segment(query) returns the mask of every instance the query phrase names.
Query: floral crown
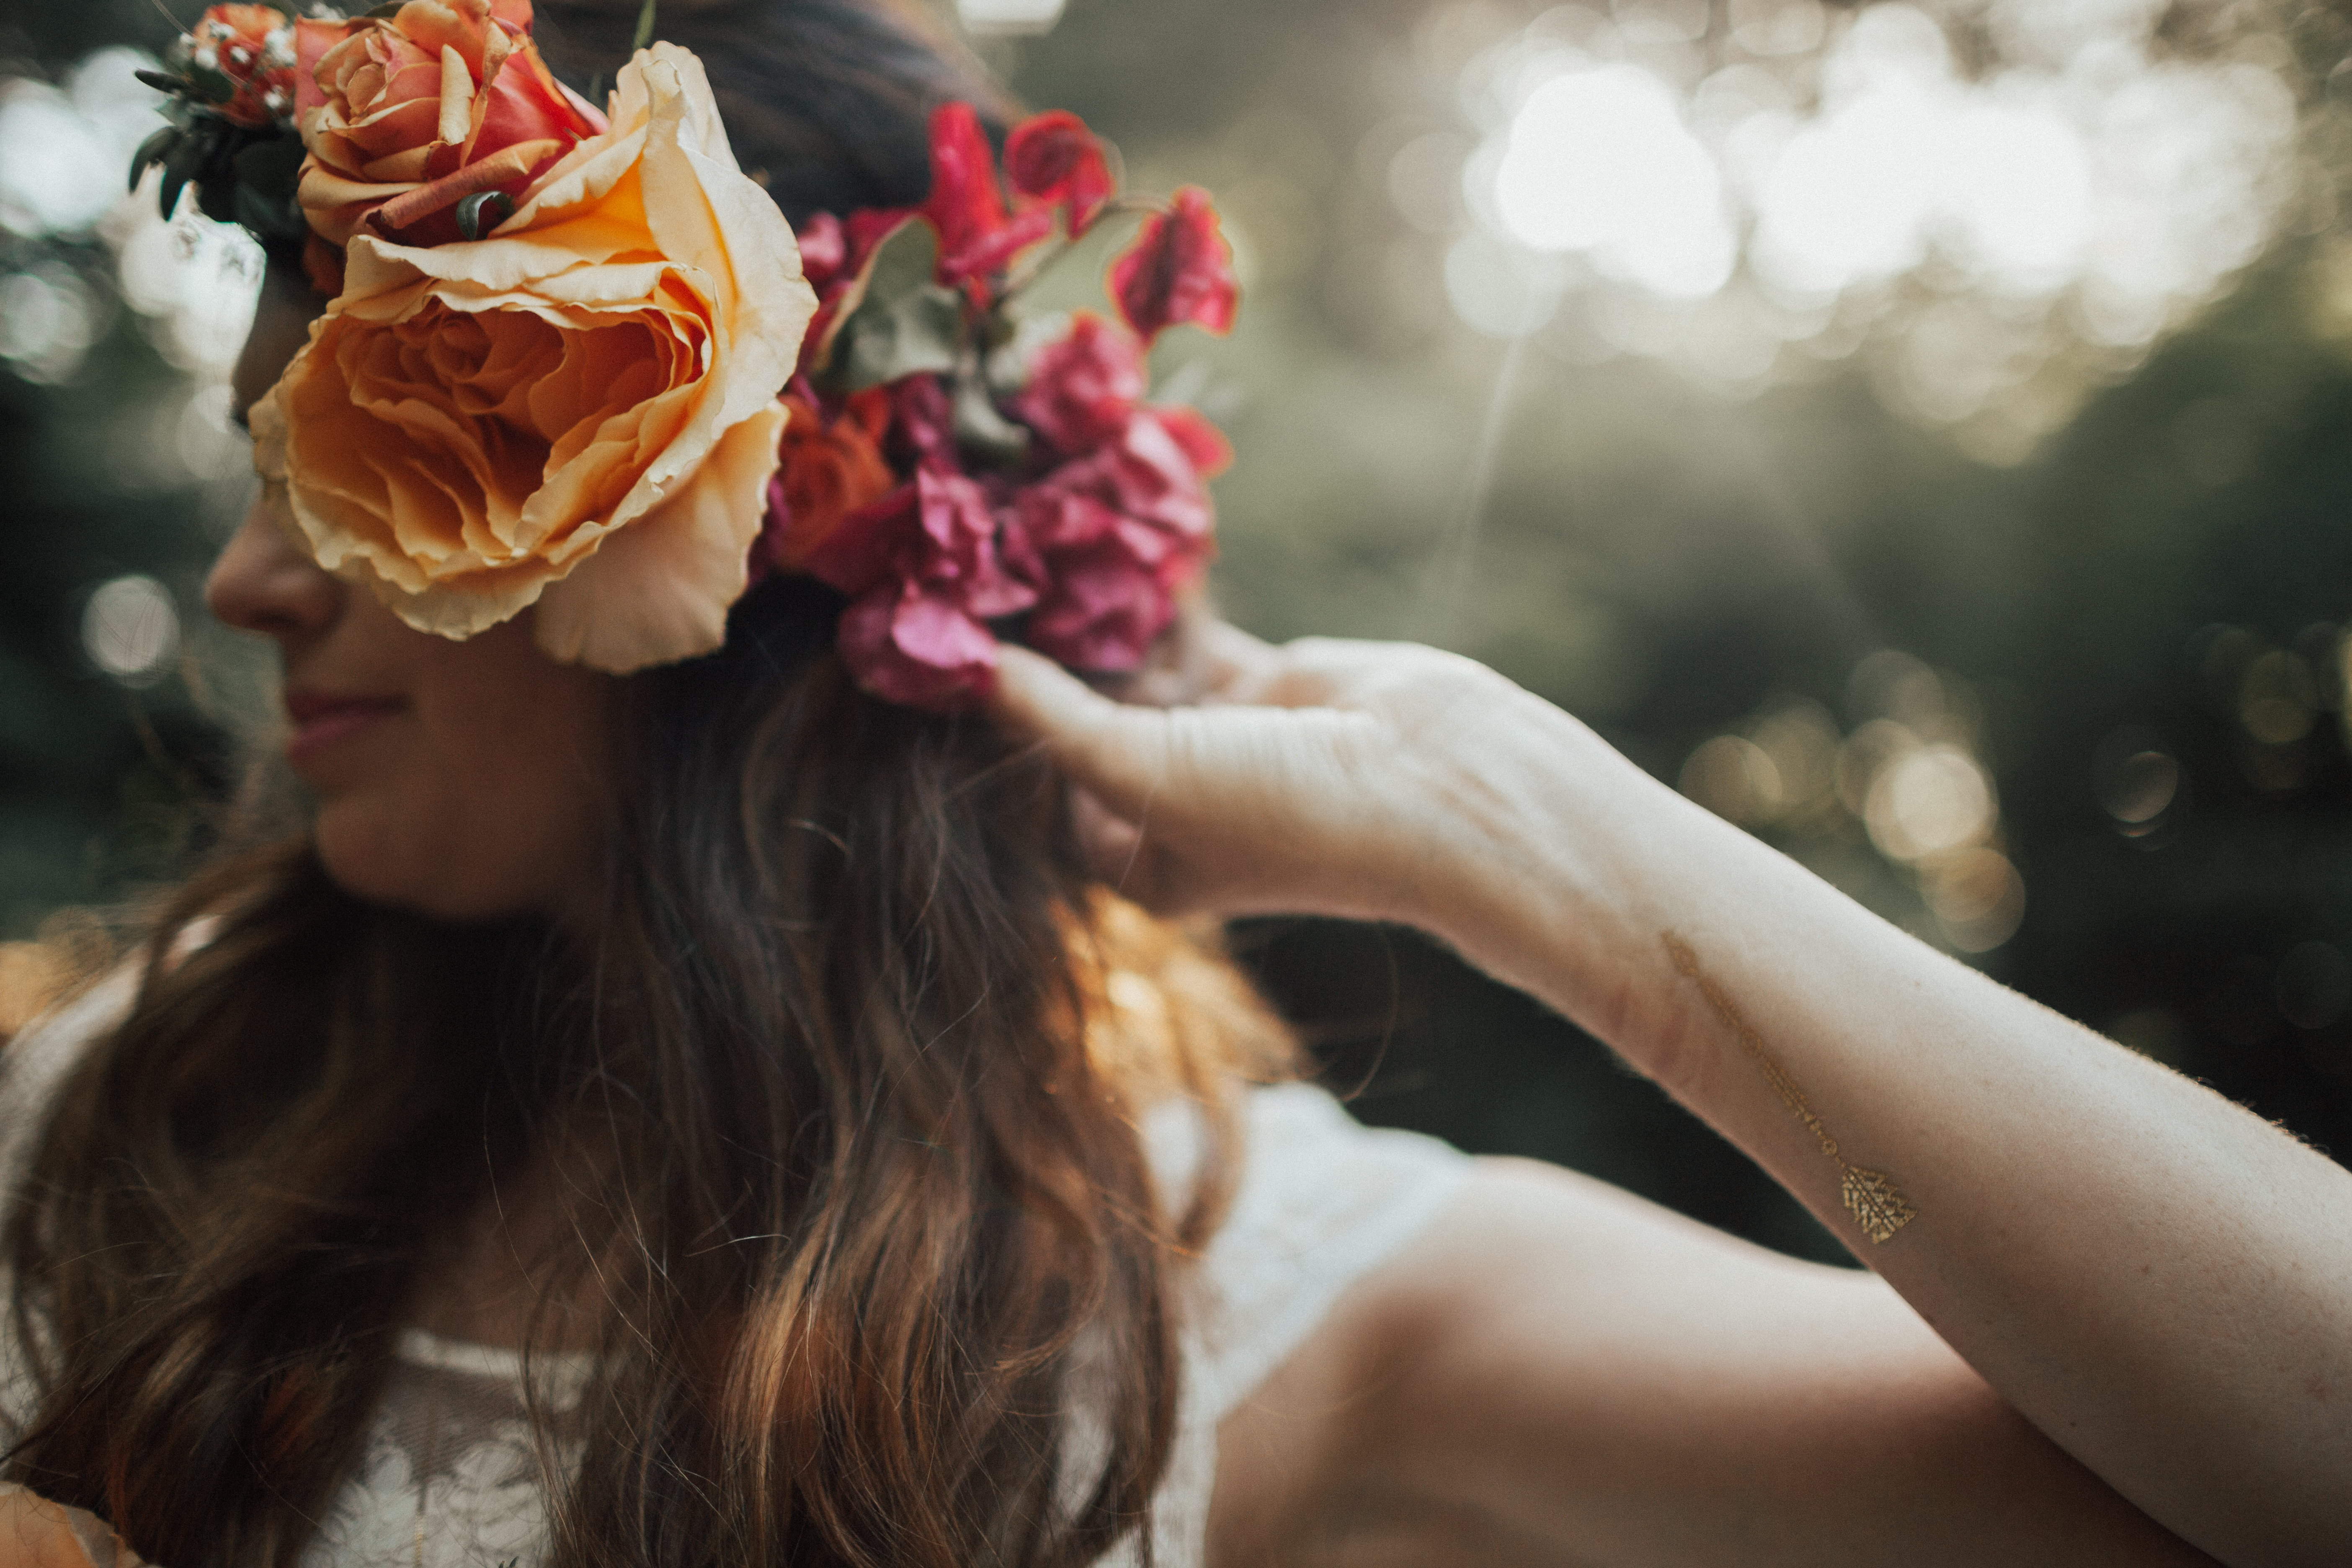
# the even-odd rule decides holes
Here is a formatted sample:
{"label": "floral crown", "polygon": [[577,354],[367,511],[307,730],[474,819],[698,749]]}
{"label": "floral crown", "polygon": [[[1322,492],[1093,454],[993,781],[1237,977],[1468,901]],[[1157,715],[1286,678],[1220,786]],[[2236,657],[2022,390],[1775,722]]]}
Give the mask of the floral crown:
{"label": "floral crown", "polygon": [[[1213,552],[1209,478],[1229,460],[1224,439],[1195,411],[1146,402],[1143,355],[1157,333],[1181,321],[1225,331],[1237,301],[1229,253],[1205,195],[1187,187],[1163,205],[1119,198],[1106,147],[1072,114],[1045,112],[1013,127],[1000,162],[969,104],[947,103],[930,120],[931,192],[919,207],[815,216],[796,237],[761,187],[737,167],[699,61],[673,44],[639,48],[600,111],[555,81],[531,43],[530,0],[406,0],[348,20],[327,13],[293,22],[268,5],[213,6],[149,81],[173,93],[173,125],[142,149],[131,181],[160,163],[167,213],[192,186],[203,209],[283,247],[298,239],[327,311],[251,418],[268,503],[324,568],[371,590],[413,627],[462,639],[535,605],[535,637],[548,654],[619,674],[711,651],[723,641],[729,607],[767,574],[806,574],[844,595],[836,647],[859,684],[891,702],[949,710],[986,692],[1006,636],[1086,671],[1136,669]],[[1044,268],[1108,216],[1143,213],[1107,279],[1117,314],[1024,325],[1015,301]]]}

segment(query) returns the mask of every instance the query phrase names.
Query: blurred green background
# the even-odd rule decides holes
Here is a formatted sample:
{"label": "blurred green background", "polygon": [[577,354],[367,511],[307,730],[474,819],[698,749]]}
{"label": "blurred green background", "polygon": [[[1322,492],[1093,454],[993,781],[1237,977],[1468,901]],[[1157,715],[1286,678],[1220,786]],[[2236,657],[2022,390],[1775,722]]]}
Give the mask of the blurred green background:
{"label": "blurred green background", "polygon": [[[1888,918],[2336,1152],[2352,1147],[2352,775],[2343,714],[2352,573],[2352,255],[2338,211],[2352,153],[2346,9],[2280,0],[1948,0],[1835,6],[1807,0],[1660,0],[1547,7],[1486,0],[965,0],[937,11],[1031,103],[1072,108],[1119,145],[1137,187],[1209,186],[1228,217],[1247,290],[1231,338],[1171,333],[1153,366],[1166,395],[1199,402],[1234,438],[1215,590],[1230,616],[1260,633],[1413,637],[1466,651],[1579,712],[1644,766],[1793,854]],[[172,28],[154,5],[115,0],[69,8],[12,4],[0,23],[0,998],[91,908],[172,870],[233,772],[231,734],[268,709],[268,664],[204,621],[198,584],[250,486],[222,387],[257,273],[235,237],[121,197],[120,172],[153,114],[118,46],[160,50]],[[1779,1247],[1832,1258],[1838,1245],[1734,1152],[1571,1028],[1402,931],[1261,921],[1235,938],[1366,1118],[1573,1164]],[[1083,265],[1059,275],[1067,304],[1096,287]]]}

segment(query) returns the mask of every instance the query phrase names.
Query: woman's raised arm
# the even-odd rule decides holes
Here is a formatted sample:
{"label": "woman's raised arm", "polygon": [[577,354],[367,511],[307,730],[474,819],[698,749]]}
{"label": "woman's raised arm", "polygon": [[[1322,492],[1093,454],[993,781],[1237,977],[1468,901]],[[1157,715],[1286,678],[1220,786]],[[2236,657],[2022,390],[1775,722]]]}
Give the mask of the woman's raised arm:
{"label": "woman's raised arm", "polygon": [[1599,1036],[1757,1159],[1892,1284],[2018,1411],[2155,1519],[2229,1564],[2332,1564],[2352,1560],[2352,1173],[2224,1099],[2046,1010],[1888,926],[1790,860],[1652,780],[1568,715],[1469,660],[1412,647],[1309,640],[1277,649],[1217,627],[1215,695],[1203,705],[1166,710],[1113,704],[1046,663],[1009,648],[995,706],[1004,721],[1042,738],[1100,807],[1094,837],[1104,874],[1148,902],[1229,912],[1311,911],[1422,926]]}

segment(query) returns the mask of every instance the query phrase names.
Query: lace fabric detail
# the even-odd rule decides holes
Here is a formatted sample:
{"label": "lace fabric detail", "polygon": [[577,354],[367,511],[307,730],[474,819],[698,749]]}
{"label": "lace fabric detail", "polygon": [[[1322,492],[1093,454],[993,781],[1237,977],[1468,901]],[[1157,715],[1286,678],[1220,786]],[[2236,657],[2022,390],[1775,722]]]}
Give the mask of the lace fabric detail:
{"label": "lace fabric detail", "polygon": [[545,1479],[568,1473],[578,1458],[568,1419],[593,1369],[586,1357],[541,1355],[530,1363],[546,1432],[536,1432],[524,1394],[525,1368],[515,1352],[410,1330],[404,1335],[362,1459],[301,1561],[304,1568],[479,1568],[538,1563],[546,1553]]}
{"label": "lace fabric detail", "polygon": [[[1428,1226],[1457,1191],[1472,1163],[1444,1144],[1415,1134],[1363,1128],[1321,1089],[1296,1083],[1247,1091],[1241,1118],[1244,1164],[1230,1212],[1187,1285],[1183,1384],[1174,1453],[1156,1502],[1151,1552],[1158,1568],[1200,1568],[1215,1474],[1217,1426],[1318,1328],[1344,1292]],[[409,1331],[404,1335],[361,1460],[301,1560],[302,1568],[538,1568],[549,1548],[545,1478],[568,1474],[579,1454],[570,1418],[592,1370],[586,1357],[537,1355],[530,1366],[545,1429],[534,1430],[521,1359],[512,1352]],[[0,1062],[0,1181],[12,1191],[56,1085],[85,1044],[130,1002],[128,980],[102,986],[11,1046]],[[1202,1152],[1197,1110],[1175,1103],[1147,1117],[1145,1141],[1164,1192],[1189,1192]],[[1103,1426],[1088,1414],[1084,1365],[1073,1374],[1070,1438],[1072,1472],[1091,1473]],[[28,1413],[30,1390],[9,1349],[0,1348],[0,1425],[13,1431]],[[1142,1543],[1132,1541],[1107,1560],[1105,1568],[1137,1568]]]}

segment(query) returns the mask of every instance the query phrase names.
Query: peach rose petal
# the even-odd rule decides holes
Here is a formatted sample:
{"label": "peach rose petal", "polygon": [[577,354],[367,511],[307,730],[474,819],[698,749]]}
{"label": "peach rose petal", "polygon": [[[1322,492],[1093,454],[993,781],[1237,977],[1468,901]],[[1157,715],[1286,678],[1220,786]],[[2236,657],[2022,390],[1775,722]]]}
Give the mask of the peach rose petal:
{"label": "peach rose petal", "polygon": [[730,429],[685,488],[630,527],[611,535],[593,556],[543,592],[535,613],[535,640],[552,658],[622,675],[677,656],[664,651],[683,647],[709,652],[725,640],[727,611],[744,590],[749,553],[763,522],[765,490],[786,416],[781,405],[773,404]]}
{"label": "peach rose petal", "polygon": [[470,111],[474,97],[473,81],[467,63],[453,46],[445,43],[441,48],[441,92],[437,130],[440,142],[456,144],[466,140],[471,128]]}

